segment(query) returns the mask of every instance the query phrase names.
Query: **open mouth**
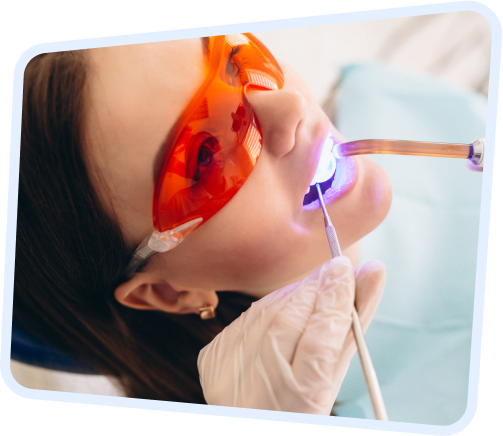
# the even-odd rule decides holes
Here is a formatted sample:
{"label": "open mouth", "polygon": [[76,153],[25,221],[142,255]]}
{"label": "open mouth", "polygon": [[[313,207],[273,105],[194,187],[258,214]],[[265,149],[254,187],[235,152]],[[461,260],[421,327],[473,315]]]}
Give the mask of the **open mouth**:
{"label": "open mouth", "polygon": [[329,131],[324,141],[322,151],[319,160],[317,169],[310,186],[309,190],[305,195],[303,201],[303,206],[309,205],[318,199],[318,193],[316,187],[317,183],[320,187],[322,194],[332,186],[337,172],[337,163],[332,151],[334,140],[331,133]]}
{"label": "open mouth", "polygon": [[[306,206],[319,199],[317,190],[315,185],[311,185],[309,191],[305,195],[303,201],[303,206]],[[336,177],[337,173],[337,168],[333,175],[327,180],[323,182],[319,183],[320,188],[323,195],[330,187],[331,187]]]}
{"label": "open mouth", "polygon": [[[332,202],[341,198],[350,192],[356,185],[359,173],[356,159],[352,157],[345,157],[347,158],[336,159],[336,167],[335,171],[328,180],[319,183],[325,204],[328,205]],[[316,187],[313,183],[310,187],[308,192],[304,196],[302,210],[317,210],[320,206]]]}

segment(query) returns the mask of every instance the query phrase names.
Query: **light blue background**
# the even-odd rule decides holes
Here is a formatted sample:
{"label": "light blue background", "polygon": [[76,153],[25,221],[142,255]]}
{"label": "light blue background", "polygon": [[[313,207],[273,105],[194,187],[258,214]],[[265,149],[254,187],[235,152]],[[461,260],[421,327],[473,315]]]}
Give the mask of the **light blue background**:
{"label": "light blue background", "polygon": [[[13,79],[13,109],[11,121],[11,154],[9,162],[8,209],[5,267],[2,340],[0,350],[0,425],[4,434],[152,434],[164,433],[238,435],[283,433],[292,435],[315,434],[395,434],[494,435],[503,434],[502,419],[502,373],[503,363],[501,358],[502,330],[501,268],[502,260],[502,218],[501,209],[502,187],[502,137],[501,133],[502,105],[501,74],[503,3],[499,0],[481,0],[477,2],[460,2],[314,17],[212,27],[66,42],[42,44],[28,50],[17,59]],[[487,143],[480,222],[474,323],[470,372],[468,410],[458,423],[446,427],[439,427],[367,420],[324,417],[287,413],[227,408],[208,406],[30,390],[17,384],[10,373],[9,363],[12,314],[12,300],[21,113],[22,79],[25,66],[32,57],[42,52],[144,42],[218,34],[286,28],[454,11],[475,10],[484,15],[492,25],[493,39],[486,139]]]}
{"label": "light blue background", "polygon": [[[389,214],[381,225],[362,240],[361,262],[377,257],[386,264],[388,277],[383,299],[366,336],[390,419],[398,421],[443,425],[453,424],[464,414],[467,402],[480,205],[483,173],[470,171],[466,167],[466,160],[419,157],[379,155],[370,157],[386,170],[393,186],[393,200]],[[486,100],[483,95],[453,87],[434,77],[403,72],[380,64],[354,64],[343,68],[337,107],[337,126],[346,139],[379,138],[465,143],[484,136],[486,119]],[[343,384],[337,400],[341,405],[334,408],[337,415],[372,419],[373,414],[357,356]]]}

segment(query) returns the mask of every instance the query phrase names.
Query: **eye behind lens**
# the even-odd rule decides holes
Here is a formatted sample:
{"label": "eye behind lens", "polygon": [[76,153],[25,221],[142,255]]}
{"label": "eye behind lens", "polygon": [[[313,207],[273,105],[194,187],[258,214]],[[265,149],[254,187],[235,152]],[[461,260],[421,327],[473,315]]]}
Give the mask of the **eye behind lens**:
{"label": "eye behind lens", "polygon": [[213,152],[209,146],[205,143],[203,143],[200,148],[199,150],[198,159],[198,166],[206,166],[210,165],[213,159]]}

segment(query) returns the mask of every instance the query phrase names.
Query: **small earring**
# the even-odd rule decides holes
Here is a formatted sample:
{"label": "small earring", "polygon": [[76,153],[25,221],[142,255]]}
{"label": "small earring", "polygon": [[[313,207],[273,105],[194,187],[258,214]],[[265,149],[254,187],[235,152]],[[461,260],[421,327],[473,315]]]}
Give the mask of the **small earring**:
{"label": "small earring", "polygon": [[211,319],[216,317],[215,308],[210,305],[206,305],[200,308],[199,309],[199,313],[202,320],[206,320]]}

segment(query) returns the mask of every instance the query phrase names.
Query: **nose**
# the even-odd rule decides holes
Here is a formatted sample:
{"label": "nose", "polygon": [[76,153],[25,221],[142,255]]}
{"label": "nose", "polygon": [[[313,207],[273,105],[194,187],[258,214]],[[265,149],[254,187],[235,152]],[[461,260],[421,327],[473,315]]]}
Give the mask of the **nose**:
{"label": "nose", "polygon": [[292,150],[295,144],[298,127],[302,123],[306,116],[306,100],[303,94],[298,91],[289,89],[267,91],[263,90],[247,90],[247,96],[249,101],[253,108],[262,129],[263,147],[267,152],[276,157],[280,157],[285,155]]}

